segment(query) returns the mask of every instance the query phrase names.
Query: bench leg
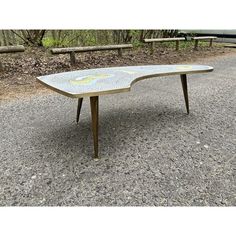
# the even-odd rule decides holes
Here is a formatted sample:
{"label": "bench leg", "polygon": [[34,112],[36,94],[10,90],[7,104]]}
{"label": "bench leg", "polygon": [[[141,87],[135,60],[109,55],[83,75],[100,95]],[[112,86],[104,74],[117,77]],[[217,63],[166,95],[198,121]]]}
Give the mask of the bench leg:
{"label": "bench leg", "polygon": [[185,102],[186,108],[188,115],[189,113],[189,104],[188,95],[187,80],[187,76],[186,74],[182,74],[180,75],[181,79],[182,86]]}
{"label": "bench leg", "polygon": [[179,49],[179,41],[176,41],[176,51],[180,50]]}
{"label": "bench leg", "polygon": [[3,71],[3,66],[1,62],[0,63],[0,71]]}
{"label": "bench leg", "polygon": [[99,106],[99,97],[97,96],[93,96],[95,97],[90,97],[91,114],[92,120],[92,129],[93,133],[94,149],[94,158],[98,158],[98,122]]}
{"label": "bench leg", "polygon": [[212,47],[213,39],[210,39],[210,42],[209,47]]}
{"label": "bench leg", "polygon": [[120,49],[122,48],[118,49],[118,56],[121,57],[122,57],[122,49]]}
{"label": "bench leg", "polygon": [[150,45],[150,54],[153,55],[154,51],[154,42],[151,42]]}
{"label": "bench leg", "polygon": [[195,44],[194,49],[197,50],[198,50],[198,40],[195,40]]}
{"label": "bench leg", "polygon": [[71,65],[75,65],[76,63],[75,52],[70,52],[70,63]]}
{"label": "bench leg", "polygon": [[83,99],[84,98],[80,98],[79,97],[78,102],[77,110],[76,121],[78,125],[81,110]]}

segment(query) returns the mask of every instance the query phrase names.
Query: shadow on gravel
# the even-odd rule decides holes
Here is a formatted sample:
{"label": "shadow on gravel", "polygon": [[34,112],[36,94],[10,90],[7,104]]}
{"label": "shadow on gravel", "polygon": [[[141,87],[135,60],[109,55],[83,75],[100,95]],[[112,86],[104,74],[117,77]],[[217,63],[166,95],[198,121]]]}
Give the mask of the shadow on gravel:
{"label": "shadow on gravel", "polygon": [[[187,115],[184,109],[178,110],[169,109],[165,106],[157,105],[154,110],[152,106],[141,109],[140,106],[132,107],[132,111],[125,109],[111,109],[105,112],[100,112],[100,132],[99,137],[100,153],[104,158],[109,149],[112,153],[112,155],[118,157],[124,147],[130,145],[138,145],[134,142],[142,142],[142,136],[149,137],[151,142],[160,135],[175,133],[178,129],[181,133],[185,126],[190,126],[197,122],[197,117],[193,114]],[[79,159],[83,159],[85,155],[90,159],[93,154],[93,145],[91,125],[90,114],[89,115],[89,119],[82,119],[78,125],[74,122],[66,124],[65,122],[59,123],[56,129],[49,129],[42,134],[36,134],[32,139],[33,145],[45,148],[44,152],[54,152],[59,157],[66,155],[76,155]]]}

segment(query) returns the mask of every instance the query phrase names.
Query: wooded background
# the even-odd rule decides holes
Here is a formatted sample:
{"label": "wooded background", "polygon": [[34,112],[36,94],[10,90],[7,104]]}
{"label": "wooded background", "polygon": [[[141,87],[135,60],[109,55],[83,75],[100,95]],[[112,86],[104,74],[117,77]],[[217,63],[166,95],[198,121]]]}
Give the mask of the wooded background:
{"label": "wooded background", "polygon": [[178,30],[0,30],[0,46],[4,46],[21,44],[26,46],[37,47],[56,47],[79,46],[102,45],[109,44],[132,43],[136,46],[139,46],[142,42],[144,38],[150,38],[173,37],[178,34]]}

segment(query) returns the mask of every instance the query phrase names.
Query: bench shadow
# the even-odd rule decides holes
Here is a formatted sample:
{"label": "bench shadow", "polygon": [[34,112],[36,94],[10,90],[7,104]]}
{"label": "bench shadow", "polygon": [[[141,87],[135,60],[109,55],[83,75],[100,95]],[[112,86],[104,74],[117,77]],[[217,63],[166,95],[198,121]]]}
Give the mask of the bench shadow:
{"label": "bench shadow", "polygon": [[[152,131],[155,126],[154,134],[156,135],[160,132],[171,127],[175,129],[182,125],[188,125],[196,122],[197,118],[194,114],[187,115],[184,109],[172,109],[159,105],[154,108],[146,105],[144,109],[140,106],[132,107],[132,112],[129,110],[124,108],[120,109],[116,108],[109,109],[109,111],[100,112],[99,137],[99,148],[102,157],[106,154],[106,150],[111,149],[114,156],[116,154],[116,150],[122,151],[124,143],[124,140],[131,140],[137,136],[142,136],[143,133],[147,134],[147,132]],[[59,157],[70,153],[79,153],[78,158],[83,160],[84,156],[90,159],[93,154],[93,142],[91,126],[91,118],[88,119],[82,119],[77,126],[75,120],[68,124],[65,122],[57,126],[56,129],[49,129],[43,139],[46,144],[45,148],[49,153],[52,149]],[[43,146],[41,137],[34,137],[34,141],[38,143],[39,146]]]}

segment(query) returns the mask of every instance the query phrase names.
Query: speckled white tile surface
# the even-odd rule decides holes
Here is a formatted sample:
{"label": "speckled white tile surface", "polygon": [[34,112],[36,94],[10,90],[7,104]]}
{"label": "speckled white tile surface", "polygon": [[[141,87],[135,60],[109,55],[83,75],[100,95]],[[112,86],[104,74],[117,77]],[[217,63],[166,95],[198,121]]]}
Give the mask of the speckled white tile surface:
{"label": "speckled white tile surface", "polygon": [[140,66],[118,67],[104,68],[84,70],[75,71],[49,75],[38,77],[38,80],[51,88],[63,93],[68,96],[73,97],[78,97],[98,95],[113,93],[123,92],[128,91],[133,83],[143,77],[147,78],[151,77],[155,77],[167,75],[178,74],[189,74],[194,73],[209,72],[213,70],[213,68],[209,66],[203,65],[153,65],[149,66]]}

